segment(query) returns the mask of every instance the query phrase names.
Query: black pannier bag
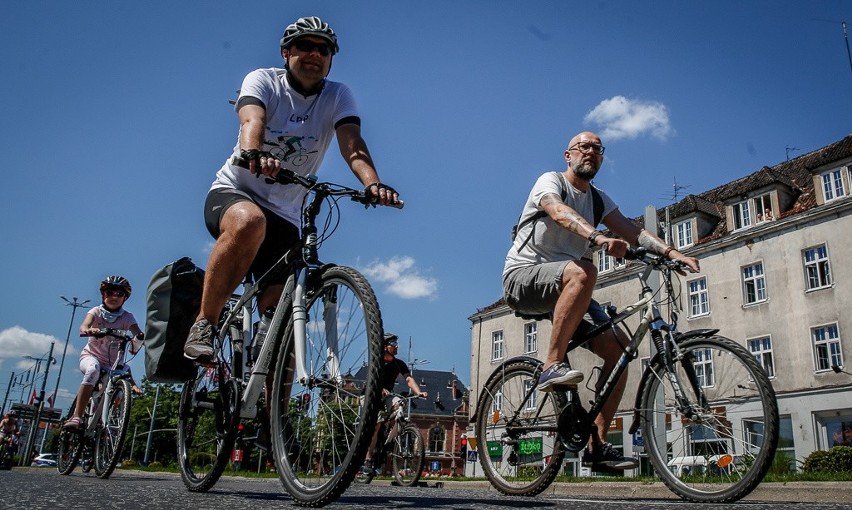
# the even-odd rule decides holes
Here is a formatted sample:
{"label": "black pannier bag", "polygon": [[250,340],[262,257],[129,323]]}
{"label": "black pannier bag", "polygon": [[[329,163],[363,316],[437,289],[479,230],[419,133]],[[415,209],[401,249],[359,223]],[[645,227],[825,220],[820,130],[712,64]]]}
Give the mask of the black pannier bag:
{"label": "black pannier bag", "polygon": [[183,383],[195,377],[196,371],[194,362],[184,357],[183,348],[190,329],[200,309],[204,272],[193,263],[189,257],[184,257],[155,272],[148,286],[147,293],[147,309],[145,329],[145,369],[148,379],[156,383]]}

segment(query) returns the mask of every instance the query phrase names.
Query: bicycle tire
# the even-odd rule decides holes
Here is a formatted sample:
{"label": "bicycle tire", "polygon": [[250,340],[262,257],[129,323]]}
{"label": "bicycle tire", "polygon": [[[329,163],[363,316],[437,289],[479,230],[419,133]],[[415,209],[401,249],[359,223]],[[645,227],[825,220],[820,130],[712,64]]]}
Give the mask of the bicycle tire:
{"label": "bicycle tire", "polygon": [[120,459],[127,434],[131,409],[131,385],[128,379],[120,379],[114,382],[110,395],[104,395],[104,404],[107,408],[105,413],[107,422],[101,424],[95,439],[94,456],[94,468],[96,476],[105,480],[111,475]]}
{"label": "bicycle tire", "polygon": [[[523,402],[530,385],[536,384],[541,365],[539,360],[523,359],[509,362],[493,372],[484,386],[478,400],[475,425],[478,455],[485,474],[492,485],[502,494],[514,496],[534,496],[545,490],[559,473],[566,451],[565,447],[553,431],[557,425],[560,412],[567,404],[567,399],[562,391],[540,392],[534,389],[528,401]],[[514,424],[514,431],[507,431],[507,424]]]}
{"label": "bicycle tire", "polygon": [[425,461],[425,451],[423,438],[419,431],[415,426],[410,425],[405,427],[399,436],[395,438],[391,454],[395,480],[401,486],[411,487],[417,484],[422,473]]}
{"label": "bicycle tire", "polygon": [[294,378],[295,346],[292,315],[288,321],[274,371],[270,418],[272,433],[272,449],[280,481],[297,505],[313,507],[323,506],[337,499],[352,482],[364,459],[374,430],[381,397],[380,372],[381,365],[382,321],[376,297],[367,280],[353,268],[330,265],[308,279],[312,283],[306,291],[307,333],[305,360],[309,381],[299,381]]}
{"label": "bicycle tire", "polygon": [[[779,415],[774,391],[766,373],[747,350],[732,340],[717,335],[706,338],[690,338],[678,344],[682,357],[674,361],[676,372],[693,412],[681,412],[673,397],[673,390],[661,357],[657,356],[653,359],[642,383],[641,411],[645,448],[656,473],[673,492],[688,501],[724,503],[738,500],[750,493],[761,481],[771,466],[778,443]],[[689,383],[689,372],[695,373],[694,384]],[[705,403],[700,399],[696,386],[700,387]],[[682,466],[688,467],[685,475]]]}
{"label": "bicycle tire", "polygon": [[[57,467],[58,472],[62,475],[67,475],[71,473],[77,465],[82,451],[82,431],[70,431],[65,428],[61,428],[58,440]],[[75,396],[67,415],[63,418],[62,423],[72,415],[76,405],[76,398]]]}
{"label": "bicycle tire", "polygon": [[239,383],[228,376],[229,372],[219,364],[216,368],[200,367],[195,378],[185,383],[181,394],[178,414],[177,435],[178,463],[183,483],[188,490],[194,492],[204,492],[212,488],[221,476],[228,463],[236,441],[240,402]]}

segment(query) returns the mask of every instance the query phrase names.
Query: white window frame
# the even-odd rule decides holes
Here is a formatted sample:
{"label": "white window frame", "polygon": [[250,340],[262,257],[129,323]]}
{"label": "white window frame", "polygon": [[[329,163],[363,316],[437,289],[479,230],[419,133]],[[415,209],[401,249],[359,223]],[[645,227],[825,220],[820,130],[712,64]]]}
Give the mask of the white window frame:
{"label": "white window frame", "polygon": [[806,291],[812,291],[831,287],[833,284],[830,265],[830,260],[826,244],[825,243],[804,249],[802,253],[802,258],[804,266],[804,271]]}
{"label": "white window frame", "polygon": [[771,199],[769,194],[765,194],[753,198],[753,209],[755,211],[755,224],[763,223],[767,221],[771,221],[773,218],[772,212]]}
{"label": "white window frame", "polygon": [[696,355],[697,359],[693,360],[693,366],[695,370],[695,374],[702,388],[713,387],[715,386],[715,373],[713,359],[712,349],[708,348],[693,350],[693,354]]}
{"label": "white window frame", "polygon": [[[769,192],[753,197],[731,205],[732,211],[733,230],[741,230],[773,219],[772,213],[771,198]],[[770,211],[769,218],[766,217],[766,210]]]}
{"label": "white window frame", "polygon": [[491,410],[490,410],[492,415],[497,412],[502,412],[503,398],[503,394],[501,389],[494,395],[492,403]]}
{"label": "white window frame", "polygon": [[694,244],[692,220],[688,220],[676,224],[675,227],[676,232],[675,237],[676,247],[678,250],[692,246]]}
{"label": "white window frame", "polygon": [[837,168],[820,175],[820,181],[824,199],[826,203],[843,197],[846,195],[845,184],[844,186],[842,167],[841,168]]}
{"label": "white window frame", "polygon": [[[702,317],[710,314],[709,294],[706,277],[701,277],[687,282],[687,286],[689,303],[689,318]],[[701,286],[697,289],[695,286]]]}
{"label": "white window frame", "polygon": [[524,381],[524,387],[525,395],[528,391],[530,393],[530,397],[527,401],[525,407],[525,411],[532,411],[536,409],[537,405],[537,397],[538,391],[529,391],[533,385],[537,383],[537,380],[532,379],[528,379]]}
{"label": "white window frame", "polygon": [[524,353],[528,354],[537,352],[537,322],[533,321],[524,324]]}
{"label": "white window frame", "polygon": [[775,378],[775,367],[772,340],[770,335],[763,336],[747,339],[746,344],[749,351],[755,358],[764,370],[770,379]]}
{"label": "white window frame", "polygon": [[753,223],[751,215],[751,200],[745,200],[732,205],[733,212],[733,229],[738,230],[750,227]]}
{"label": "white window frame", "polygon": [[[762,261],[741,267],[741,272],[743,291],[743,302],[744,306],[751,305],[767,301],[768,295],[766,285],[766,279]],[[753,299],[749,300],[750,294],[753,295]]]}
{"label": "white window frame", "polygon": [[823,372],[832,370],[832,366],[843,366],[842,345],[837,322],[811,328],[811,341],[813,349],[814,363],[815,372]]}
{"label": "white window frame", "polygon": [[502,359],[505,357],[505,344],[503,330],[492,331],[492,346],[491,353],[492,355],[491,360],[494,361]]}

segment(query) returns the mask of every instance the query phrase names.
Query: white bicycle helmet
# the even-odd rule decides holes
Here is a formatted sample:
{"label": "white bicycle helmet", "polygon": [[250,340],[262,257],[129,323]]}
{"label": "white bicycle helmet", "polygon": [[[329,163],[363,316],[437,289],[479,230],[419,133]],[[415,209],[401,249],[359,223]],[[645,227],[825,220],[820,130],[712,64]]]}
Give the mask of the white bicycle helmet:
{"label": "white bicycle helmet", "polygon": [[326,39],[331,44],[332,54],[333,55],[339,52],[339,48],[336,35],[329,25],[316,16],[302,17],[295,22],[287,26],[280,41],[281,50],[287,48],[297,39],[304,36],[315,36]]}

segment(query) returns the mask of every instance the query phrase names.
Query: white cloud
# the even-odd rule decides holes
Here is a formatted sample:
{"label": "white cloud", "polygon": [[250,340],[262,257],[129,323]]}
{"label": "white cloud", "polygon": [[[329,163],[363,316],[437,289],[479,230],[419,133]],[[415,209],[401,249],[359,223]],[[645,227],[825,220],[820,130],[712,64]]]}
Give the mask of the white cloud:
{"label": "white cloud", "polygon": [[386,291],[404,299],[428,298],[433,299],[437,297],[437,290],[438,284],[437,279],[421,276],[417,268],[415,259],[411,257],[393,257],[388,262],[374,261],[361,270],[371,283],[384,285]]}
{"label": "white cloud", "polygon": [[64,341],[61,341],[54,337],[46,334],[30,332],[17,325],[0,331],[0,360],[10,360],[16,368],[26,368],[32,365],[32,360],[21,359],[25,356],[29,355],[37,358],[46,357],[50,349],[51,342],[55,342],[54,351],[54,358],[58,358],[57,353],[64,345]]}
{"label": "white cloud", "polygon": [[662,103],[650,101],[631,100],[622,96],[615,96],[600,103],[585,116],[584,121],[599,125],[600,136],[605,140],[634,139],[640,136],[648,134],[663,141],[676,133],[671,126],[667,107]]}

